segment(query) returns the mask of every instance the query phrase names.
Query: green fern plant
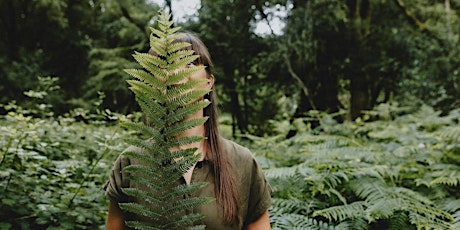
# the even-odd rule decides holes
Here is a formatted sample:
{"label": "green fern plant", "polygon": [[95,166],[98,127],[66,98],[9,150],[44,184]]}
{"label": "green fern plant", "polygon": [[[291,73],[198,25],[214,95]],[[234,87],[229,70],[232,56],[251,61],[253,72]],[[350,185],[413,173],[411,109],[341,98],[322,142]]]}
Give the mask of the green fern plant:
{"label": "green fern plant", "polygon": [[135,94],[137,102],[151,125],[127,121],[122,125],[136,134],[126,140],[132,147],[123,153],[131,159],[131,164],[122,170],[129,175],[129,181],[139,186],[123,189],[124,193],[134,198],[134,202],[119,204],[124,211],[144,217],[149,220],[126,221],[127,226],[138,229],[204,229],[204,226],[194,226],[192,224],[203,217],[199,214],[186,214],[187,211],[209,202],[212,198],[201,198],[189,196],[206,185],[202,183],[193,183],[189,185],[176,185],[177,180],[199,160],[199,156],[195,154],[196,148],[183,149],[176,151],[171,151],[174,147],[183,146],[204,140],[202,136],[193,136],[177,137],[184,131],[203,124],[207,118],[184,119],[207,106],[210,103],[198,99],[204,96],[209,90],[195,90],[196,86],[203,84],[205,80],[191,80],[179,85],[182,80],[203,69],[203,65],[189,68],[180,68],[197,59],[199,55],[194,55],[194,51],[185,49],[192,44],[184,42],[173,42],[181,36],[178,32],[181,27],[174,27],[169,15],[163,11],[159,13],[158,28],[151,28],[150,47],[158,56],[136,52],[133,56],[144,69],[127,69],[127,73],[135,78],[128,81],[130,88]]}
{"label": "green fern plant", "polygon": [[285,140],[268,138],[264,140],[253,138],[255,153],[271,166],[265,171],[273,190],[272,197],[271,220],[273,229],[294,229],[299,226],[304,229],[327,229],[323,224],[340,229],[460,229],[460,205],[458,189],[460,185],[459,168],[459,131],[458,127],[459,113],[454,111],[448,115],[442,116],[429,107],[424,106],[414,113],[373,121],[336,124],[331,127],[324,121],[316,131],[307,130],[298,133],[295,137]]}

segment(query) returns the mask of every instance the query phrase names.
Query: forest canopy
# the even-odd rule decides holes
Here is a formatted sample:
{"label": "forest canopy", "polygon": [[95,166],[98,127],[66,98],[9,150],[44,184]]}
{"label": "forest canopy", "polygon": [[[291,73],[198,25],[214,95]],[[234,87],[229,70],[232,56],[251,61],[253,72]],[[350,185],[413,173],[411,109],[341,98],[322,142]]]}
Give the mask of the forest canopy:
{"label": "forest canopy", "polygon": [[[358,119],[366,111],[381,103],[394,103],[415,105],[426,104],[446,112],[460,105],[459,0],[434,1],[424,0],[411,1],[397,0],[352,0],[304,1],[290,0],[248,1],[202,0],[193,20],[181,19],[179,24],[186,30],[198,34],[209,47],[217,68],[215,73],[223,112],[229,114],[234,133],[248,133],[263,135],[272,133],[269,121],[291,120],[307,116],[309,111],[322,111],[335,114],[338,121]],[[120,113],[131,113],[139,110],[134,102],[134,97],[126,87],[127,76],[120,70],[133,67],[131,56],[133,50],[143,52],[148,48],[148,29],[161,6],[146,0],[126,1],[107,0],[75,1],[66,0],[48,1],[7,1],[0,2],[0,62],[1,70],[0,103],[6,104],[13,100],[25,107],[35,106],[24,92],[43,90],[38,77],[51,77],[56,79],[56,85],[46,98],[54,115],[61,115],[78,108],[91,111],[108,109]],[[270,22],[275,18],[285,25],[279,33],[269,32],[263,36],[255,32],[256,24]],[[181,1],[165,1],[166,8]],[[102,104],[95,103],[102,97]]]}

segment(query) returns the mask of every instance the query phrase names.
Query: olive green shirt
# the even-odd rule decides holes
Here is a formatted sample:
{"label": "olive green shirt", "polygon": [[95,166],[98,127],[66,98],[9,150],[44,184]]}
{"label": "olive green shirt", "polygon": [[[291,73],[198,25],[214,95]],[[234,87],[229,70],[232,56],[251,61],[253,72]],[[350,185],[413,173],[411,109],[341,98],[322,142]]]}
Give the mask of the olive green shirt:
{"label": "olive green shirt", "polygon": [[[228,160],[230,172],[234,176],[237,187],[238,185],[239,198],[241,205],[241,209],[239,215],[242,221],[238,226],[232,226],[224,225],[222,221],[222,207],[214,201],[193,210],[194,213],[201,213],[206,216],[201,220],[201,224],[206,225],[206,229],[226,230],[229,229],[242,229],[250,223],[256,220],[269,208],[271,200],[270,194],[271,189],[264,175],[252,154],[248,149],[226,139],[221,139],[223,154],[225,154]],[[112,202],[126,202],[129,198],[124,195],[121,189],[131,186],[127,177],[122,171],[122,168],[130,164],[130,160],[121,154],[116,161],[114,166],[110,174],[109,179],[106,185],[106,195]],[[214,191],[214,177],[211,163],[205,160],[197,164],[193,171],[191,182],[208,182],[207,186],[201,189],[193,196],[206,197],[216,197]],[[183,177],[178,183],[186,184]],[[136,217],[128,217],[128,219],[136,219]]]}

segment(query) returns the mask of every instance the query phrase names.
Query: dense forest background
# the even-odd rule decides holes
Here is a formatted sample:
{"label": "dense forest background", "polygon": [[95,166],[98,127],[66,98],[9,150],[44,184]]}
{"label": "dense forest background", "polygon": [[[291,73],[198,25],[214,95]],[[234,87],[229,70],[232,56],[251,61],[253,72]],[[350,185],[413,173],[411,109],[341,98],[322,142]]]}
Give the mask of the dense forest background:
{"label": "dense forest background", "polygon": [[[209,48],[214,61],[217,93],[220,103],[222,132],[226,137],[236,139],[251,149],[266,172],[273,189],[273,204],[270,211],[272,228],[280,229],[460,229],[460,223],[460,111],[460,0],[202,0],[197,12],[188,18],[181,18],[176,25],[198,34]],[[126,82],[129,77],[122,69],[138,67],[132,57],[133,51],[145,52],[149,49],[148,36],[161,6],[147,0],[0,0],[0,229],[90,229],[103,228],[107,204],[102,188],[114,160],[125,145],[121,139],[127,132],[116,125],[120,119],[143,119]],[[280,32],[271,27],[262,35],[255,30],[259,23],[272,23],[276,17],[284,24]],[[165,0],[163,6],[167,9],[181,1]]]}
{"label": "dense forest background", "polygon": [[[223,113],[230,114],[234,133],[272,134],[269,120],[292,120],[314,110],[336,113],[336,120],[354,120],[379,103],[419,104],[423,103],[445,112],[460,105],[459,0],[430,1],[426,0],[409,1],[399,0],[359,0],[297,1],[293,0],[249,1],[202,1],[197,13],[189,20],[181,19],[180,26],[199,35],[209,47],[217,69],[215,74]],[[44,1],[23,1],[3,0],[0,4],[0,77],[2,81],[0,88],[0,103],[6,104],[13,101],[29,109],[36,106],[24,92],[40,90],[38,77],[51,77],[56,80],[56,85],[46,98],[46,104],[52,105],[51,111],[56,115],[61,115],[80,107],[92,111],[102,108],[121,113],[130,113],[138,110],[125,81],[128,77],[120,70],[133,66],[131,54],[135,51],[145,52],[148,48],[148,29],[158,12],[159,6],[144,0],[127,1],[123,0],[78,1],[66,0]],[[271,21],[276,16],[285,24],[280,34],[268,33],[261,35],[254,32],[257,23]],[[104,97],[102,105],[94,106],[99,97]],[[166,7],[176,2],[165,1]]]}

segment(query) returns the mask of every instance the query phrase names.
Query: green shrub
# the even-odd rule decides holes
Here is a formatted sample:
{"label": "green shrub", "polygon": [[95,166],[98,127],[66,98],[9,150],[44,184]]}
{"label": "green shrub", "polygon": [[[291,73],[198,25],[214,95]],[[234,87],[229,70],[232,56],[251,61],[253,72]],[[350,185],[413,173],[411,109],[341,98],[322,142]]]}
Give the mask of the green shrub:
{"label": "green shrub", "polygon": [[10,104],[8,114],[0,118],[0,229],[96,229],[104,224],[106,215],[107,205],[102,188],[107,176],[107,172],[116,156],[111,150],[119,151],[123,148],[118,140],[122,131],[105,124],[100,125],[80,123],[71,118],[45,119],[35,118],[30,115],[23,115],[23,110],[19,107]]}

